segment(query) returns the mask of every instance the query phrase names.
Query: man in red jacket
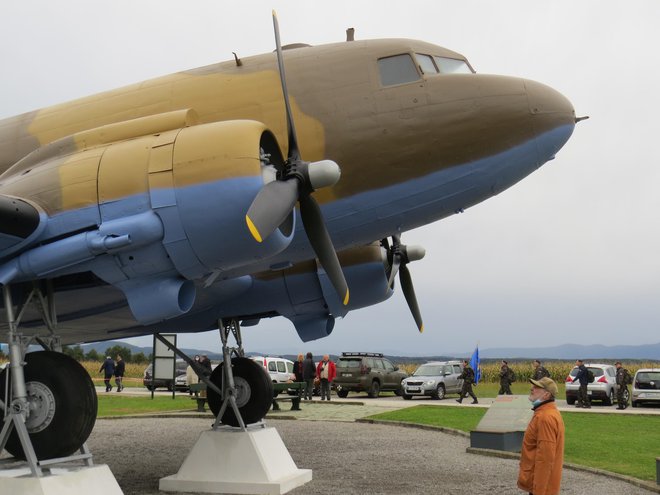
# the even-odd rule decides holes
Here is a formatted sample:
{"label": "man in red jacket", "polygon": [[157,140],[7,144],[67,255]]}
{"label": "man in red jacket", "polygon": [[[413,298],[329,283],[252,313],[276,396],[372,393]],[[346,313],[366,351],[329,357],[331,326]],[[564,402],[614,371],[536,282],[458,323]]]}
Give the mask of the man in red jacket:
{"label": "man in red jacket", "polygon": [[334,362],[330,361],[329,355],[324,355],[322,361],[317,365],[316,376],[320,379],[321,387],[321,400],[330,400],[330,390],[331,384],[336,375],[336,367]]}
{"label": "man in red jacket", "polygon": [[555,495],[560,493],[560,488],[563,464],[564,442],[564,423],[554,401],[558,391],[556,383],[548,377],[544,377],[539,380],[529,380],[532,385],[529,398],[533,405],[534,414],[525,432],[522,448],[517,486],[531,495]]}

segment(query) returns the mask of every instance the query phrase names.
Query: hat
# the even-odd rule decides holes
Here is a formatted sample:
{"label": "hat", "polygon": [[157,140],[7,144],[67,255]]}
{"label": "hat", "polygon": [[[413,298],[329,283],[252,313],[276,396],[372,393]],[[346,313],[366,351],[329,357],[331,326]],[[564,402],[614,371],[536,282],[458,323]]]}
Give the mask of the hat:
{"label": "hat", "polygon": [[558,392],[558,388],[555,382],[551,378],[547,377],[544,377],[539,380],[530,379],[529,382],[535,386],[543,389],[547,391],[555,398]]}

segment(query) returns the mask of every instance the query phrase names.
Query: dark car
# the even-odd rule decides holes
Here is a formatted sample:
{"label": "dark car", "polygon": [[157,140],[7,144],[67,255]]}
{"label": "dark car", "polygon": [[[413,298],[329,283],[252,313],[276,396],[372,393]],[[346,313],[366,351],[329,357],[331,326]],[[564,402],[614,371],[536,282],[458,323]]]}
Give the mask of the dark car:
{"label": "dark car", "polygon": [[394,391],[397,395],[401,395],[402,380],[408,376],[380,353],[350,352],[344,352],[336,364],[336,377],[334,381],[338,396],[344,398],[348,395],[349,391],[361,392],[366,391],[371,398],[377,397],[381,391]]}
{"label": "dark car", "polygon": [[[154,379],[152,375],[152,363],[144,370],[143,380],[143,384],[149,391],[159,388],[165,388],[169,391],[173,391],[175,387],[182,389],[187,389],[187,382],[185,386],[180,386],[171,379]],[[181,359],[177,359],[176,362],[176,366],[175,373],[177,377],[186,374],[187,363]]]}

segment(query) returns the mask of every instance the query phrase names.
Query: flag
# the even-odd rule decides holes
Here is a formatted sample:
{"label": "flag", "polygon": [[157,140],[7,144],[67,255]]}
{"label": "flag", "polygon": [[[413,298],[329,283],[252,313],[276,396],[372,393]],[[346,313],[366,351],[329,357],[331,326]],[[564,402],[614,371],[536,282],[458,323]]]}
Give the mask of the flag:
{"label": "flag", "polygon": [[477,345],[470,359],[470,365],[474,371],[475,375],[475,384],[478,384],[481,376],[480,361],[478,346]]}

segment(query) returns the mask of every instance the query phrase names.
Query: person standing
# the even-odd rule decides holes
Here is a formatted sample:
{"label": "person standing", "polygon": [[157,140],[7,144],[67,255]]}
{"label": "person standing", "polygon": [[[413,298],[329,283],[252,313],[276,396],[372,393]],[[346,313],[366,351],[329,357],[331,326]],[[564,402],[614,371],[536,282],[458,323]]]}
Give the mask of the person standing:
{"label": "person standing", "polygon": [[303,379],[306,385],[305,384],[304,400],[312,400],[312,393],[313,389],[314,379],[316,375],[316,367],[313,360],[313,356],[311,352],[307,352],[306,356],[303,362]]}
{"label": "person standing", "polygon": [[573,380],[575,383],[576,379],[579,383],[579,387],[577,395],[577,401],[576,408],[592,408],[588,396],[588,389],[589,375],[586,367],[581,359],[577,359],[576,364],[578,370],[577,374]]}
{"label": "person standing", "polygon": [[[189,388],[189,395],[192,396],[193,392],[190,387],[199,383],[199,377],[195,369],[189,364],[186,369],[186,376],[187,384]],[[193,361],[196,366],[199,365],[200,357],[199,355],[195,355]],[[196,397],[198,394],[196,391],[195,393]]]}
{"label": "person standing", "polygon": [[532,378],[535,380],[539,380],[542,378],[546,377],[550,378],[550,374],[547,369],[542,366],[541,362],[537,359],[533,361],[534,370]]}
{"label": "person standing", "polygon": [[463,383],[459,399],[457,399],[457,403],[462,403],[462,401],[467,395],[471,396],[473,400],[472,404],[477,404],[478,402],[477,398],[472,389],[472,385],[475,380],[475,375],[474,371],[470,366],[468,360],[463,360],[463,370],[461,374],[458,378],[463,380]]}
{"label": "person standing", "polygon": [[502,360],[501,368],[499,373],[500,381],[500,388],[497,395],[512,395],[510,386],[512,382],[512,370],[508,366],[508,361]]}
{"label": "person standing", "polygon": [[304,381],[303,376],[303,368],[304,358],[302,353],[300,353],[299,355],[298,353],[297,361],[294,363],[293,368],[293,372],[295,376],[295,381],[298,382],[302,382]]}
{"label": "person standing", "polygon": [[560,489],[563,465],[565,430],[563,420],[555,402],[555,398],[558,392],[557,384],[550,378],[544,377],[539,380],[529,379],[532,385],[528,399],[533,405],[534,414],[525,432],[522,446],[517,484],[520,489],[534,495],[555,495],[560,493]]}
{"label": "person standing", "polygon": [[622,367],[622,363],[618,360],[615,364],[617,370],[616,375],[616,383],[618,387],[617,392],[617,402],[618,404],[617,409],[622,410],[628,407],[628,401],[629,393],[627,385],[632,383],[632,377],[630,373],[627,369]]}
{"label": "person standing", "polygon": [[316,376],[320,379],[321,399],[330,401],[331,393],[331,384],[336,375],[336,367],[334,362],[330,361],[329,356],[327,354],[323,356],[323,360],[318,365],[316,371]]}
{"label": "person standing", "polygon": [[105,360],[102,364],[99,373],[104,372],[104,381],[106,388],[106,392],[110,392],[112,389],[111,380],[114,374],[115,367],[114,362],[110,356],[107,356]]}
{"label": "person standing", "polygon": [[116,357],[115,369],[114,370],[115,381],[117,388],[117,392],[121,392],[124,388],[123,383],[123,379],[125,372],[125,363],[119,353]]}

